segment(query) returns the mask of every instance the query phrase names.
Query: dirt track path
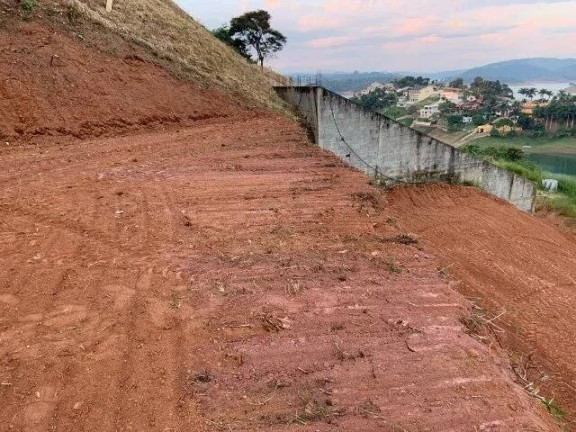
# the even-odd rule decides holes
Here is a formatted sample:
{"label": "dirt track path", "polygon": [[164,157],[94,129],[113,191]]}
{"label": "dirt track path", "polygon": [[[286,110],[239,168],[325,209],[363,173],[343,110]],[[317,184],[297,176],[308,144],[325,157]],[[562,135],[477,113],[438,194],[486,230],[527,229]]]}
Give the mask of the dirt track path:
{"label": "dirt track path", "polygon": [[444,185],[431,185],[421,188],[396,189],[390,198],[395,212],[402,215],[402,226],[420,235],[442,260],[455,278],[462,281],[459,289],[464,295],[475,298],[479,305],[497,315],[501,314],[495,334],[505,348],[509,350],[520,372],[527,371],[527,377],[535,389],[542,388],[541,394],[552,400],[567,413],[569,419],[576,420],[576,347],[576,315],[574,311],[576,304],[576,243],[574,235],[563,233],[550,223],[520,212],[504,202],[498,201],[473,188],[452,187]]}
{"label": "dirt track path", "polygon": [[385,195],[368,186],[366,179],[310,145],[296,125],[272,117],[254,120],[200,125],[178,131],[87,141],[74,145],[1,149],[0,158],[0,431],[272,431],[276,430],[327,431],[556,431],[544,409],[514,384],[506,363],[465,333],[459,321],[470,306],[438,272],[439,263],[417,246],[389,241],[401,233],[388,210]]}

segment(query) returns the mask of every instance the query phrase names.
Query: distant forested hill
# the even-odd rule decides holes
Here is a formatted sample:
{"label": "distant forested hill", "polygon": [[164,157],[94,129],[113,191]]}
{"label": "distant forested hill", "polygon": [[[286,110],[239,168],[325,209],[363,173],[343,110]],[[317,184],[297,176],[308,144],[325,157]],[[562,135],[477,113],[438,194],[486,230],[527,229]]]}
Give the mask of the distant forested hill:
{"label": "distant forested hill", "polygon": [[329,89],[338,93],[355,92],[365,89],[374,82],[386,83],[407,75],[416,76],[422,76],[443,82],[447,82],[460,77],[467,82],[472,82],[477,76],[493,81],[497,80],[510,84],[518,84],[534,82],[576,82],[576,59],[538,58],[531,58],[499,62],[467,70],[439,72],[433,73],[407,72],[371,72],[365,73],[357,72],[349,73],[305,74],[292,74],[291,76],[296,84],[314,84],[318,83]]}
{"label": "distant forested hill", "polygon": [[475,77],[480,76],[488,80],[500,80],[511,84],[520,83],[542,81],[576,81],[576,59],[535,58],[506,61],[490,64],[484,66],[471,69],[458,75],[468,82],[472,81]]}

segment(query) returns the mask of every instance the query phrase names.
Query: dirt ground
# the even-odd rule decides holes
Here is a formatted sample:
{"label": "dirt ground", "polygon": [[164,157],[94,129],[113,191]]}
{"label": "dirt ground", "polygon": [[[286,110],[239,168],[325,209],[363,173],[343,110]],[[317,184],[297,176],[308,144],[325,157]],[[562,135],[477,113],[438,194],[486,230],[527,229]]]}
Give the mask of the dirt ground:
{"label": "dirt ground", "polygon": [[[301,128],[290,120],[243,110],[223,96],[176,81],[156,67],[134,58],[117,59],[34,23],[23,23],[15,30],[0,30],[0,53],[4,61],[0,73],[0,209],[0,431],[399,431],[559,431],[546,409],[519,386],[507,358],[468,333],[462,322],[474,312],[434,255],[436,238],[425,228],[430,209],[398,194],[391,209],[386,192],[370,187],[366,178],[310,144]],[[490,283],[494,266],[484,269],[491,256],[498,256],[498,268],[513,272],[510,280],[498,273],[494,283],[522,282],[507,316],[528,317],[531,341],[540,341],[551,359],[565,359],[565,371],[571,371],[569,342],[569,308],[573,263],[557,247],[572,251],[571,244],[550,227],[472,192],[470,200],[485,200],[486,212],[471,206],[470,214],[489,218],[496,207],[506,219],[499,225],[492,219],[493,230],[521,230],[518,241],[499,244],[496,236],[486,235],[487,248],[474,242],[482,283]],[[482,229],[472,221],[461,220],[460,229],[473,239],[482,238]],[[441,221],[455,251],[468,247],[463,237],[451,237],[449,218]],[[495,301],[509,302],[511,290],[499,292],[493,289]],[[525,265],[542,271],[521,275],[518,269]],[[540,308],[522,312],[512,307],[515,303]]]}
{"label": "dirt ground", "polygon": [[[550,214],[543,220],[518,212],[510,206],[473,188],[453,187],[445,185],[431,185],[421,188],[396,189],[390,198],[395,212],[400,215],[402,227],[418,234],[442,261],[454,278],[461,281],[458,290],[495,316],[502,314],[495,322],[492,329],[503,347],[509,350],[512,359],[521,375],[545,396],[566,413],[566,419],[576,420],[576,367],[574,363],[576,356],[576,315],[574,309],[576,298],[576,242],[573,234],[562,232],[550,220]],[[573,422],[569,429],[576,430]]]}
{"label": "dirt ground", "polygon": [[369,186],[364,176],[340,165],[336,159],[309,145],[297,124],[271,117],[198,125],[181,130],[85,141],[68,145],[5,147],[1,151],[0,196],[0,419],[1,431],[155,431],[282,430],[497,431],[556,430],[544,409],[515,384],[507,363],[465,333],[459,319],[469,313],[469,304],[438,271],[439,263],[397,224],[388,209],[385,194]]}

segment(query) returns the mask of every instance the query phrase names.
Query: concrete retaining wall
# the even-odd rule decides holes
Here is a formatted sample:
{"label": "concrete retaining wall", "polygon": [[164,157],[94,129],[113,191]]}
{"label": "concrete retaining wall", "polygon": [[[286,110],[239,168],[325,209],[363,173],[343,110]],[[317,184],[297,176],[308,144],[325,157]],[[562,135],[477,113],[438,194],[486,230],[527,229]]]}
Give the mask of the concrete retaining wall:
{"label": "concrete retaining wall", "polygon": [[532,182],[483,160],[463,152],[447,144],[416,131],[382,115],[366,110],[360,106],[340,96],[321,87],[278,87],[276,90],[283,99],[296,108],[312,130],[316,143],[321,147],[331,151],[356,168],[388,185],[401,184],[413,184],[434,181],[470,182],[498,197],[506,200],[525,211],[533,211],[536,194],[536,187]]}

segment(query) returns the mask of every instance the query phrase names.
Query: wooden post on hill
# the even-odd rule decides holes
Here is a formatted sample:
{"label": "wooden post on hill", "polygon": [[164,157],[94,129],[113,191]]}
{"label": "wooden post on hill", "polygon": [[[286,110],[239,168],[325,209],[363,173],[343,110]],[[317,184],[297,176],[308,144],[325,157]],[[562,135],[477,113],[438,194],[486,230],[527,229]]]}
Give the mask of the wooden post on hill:
{"label": "wooden post on hill", "polygon": [[107,12],[111,12],[112,10],[113,0],[106,0],[106,10]]}

